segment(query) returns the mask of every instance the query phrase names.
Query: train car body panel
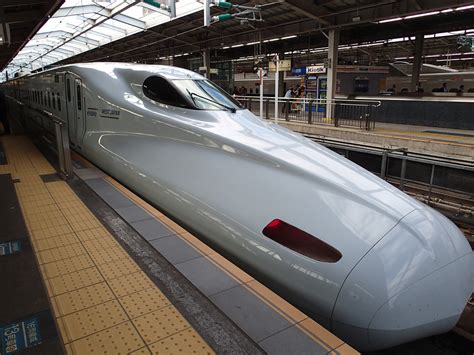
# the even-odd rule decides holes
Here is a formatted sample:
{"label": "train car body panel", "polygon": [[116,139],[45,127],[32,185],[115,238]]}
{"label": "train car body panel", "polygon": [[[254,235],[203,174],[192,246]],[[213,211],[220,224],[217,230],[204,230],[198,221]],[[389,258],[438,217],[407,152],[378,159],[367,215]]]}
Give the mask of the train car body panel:
{"label": "train car body panel", "polygon": [[[377,349],[448,330],[453,326],[473,289],[473,253],[461,232],[446,218],[341,156],[295,133],[257,118],[247,110],[216,107],[204,109],[177,106],[154,100],[145,92],[147,78],[156,77],[171,88],[192,88],[193,81],[206,80],[199,75],[179,68],[111,63],[95,63],[68,66],[20,80],[23,85],[36,90],[55,84],[55,75],[62,75],[62,91],[59,95],[65,104],[60,112],[69,122],[71,140],[78,151],[101,168],[174,218],[183,222],[206,241],[220,249],[291,302],[360,350]],[[274,220],[280,220],[339,252],[340,259],[330,261],[309,257],[265,235],[263,230]],[[450,294],[442,293],[430,302],[437,307],[443,300],[451,303],[433,315],[419,296],[434,291],[436,283],[444,280],[457,290]],[[446,279],[454,273],[460,274],[458,282]],[[411,311],[415,305],[421,309],[418,313]]]}

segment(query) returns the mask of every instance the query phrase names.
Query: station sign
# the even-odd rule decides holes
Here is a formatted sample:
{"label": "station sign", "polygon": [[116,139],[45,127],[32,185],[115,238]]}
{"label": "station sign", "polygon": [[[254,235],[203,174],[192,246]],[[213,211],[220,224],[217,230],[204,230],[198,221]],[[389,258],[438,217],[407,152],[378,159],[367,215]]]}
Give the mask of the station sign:
{"label": "station sign", "polygon": [[309,74],[324,74],[327,72],[327,68],[323,65],[316,65],[314,66],[307,66],[306,69],[306,73]]}
{"label": "station sign", "polygon": [[[290,71],[291,69],[291,60],[279,60],[278,63],[279,71]],[[276,61],[269,61],[269,71],[272,72],[276,72]]]}
{"label": "station sign", "polygon": [[12,324],[0,328],[0,332],[1,354],[12,354],[34,346],[39,344],[42,340],[39,329],[39,322],[38,318],[32,318],[25,321]]}
{"label": "station sign", "polygon": [[306,67],[293,67],[291,71],[292,71],[292,74],[297,75],[305,75],[306,73]]}

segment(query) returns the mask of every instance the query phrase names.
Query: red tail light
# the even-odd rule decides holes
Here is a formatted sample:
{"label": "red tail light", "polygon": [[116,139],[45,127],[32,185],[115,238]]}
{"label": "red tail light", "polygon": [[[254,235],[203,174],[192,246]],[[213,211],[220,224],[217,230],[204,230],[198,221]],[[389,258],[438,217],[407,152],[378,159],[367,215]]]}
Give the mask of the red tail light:
{"label": "red tail light", "polygon": [[317,238],[305,232],[298,228],[278,219],[273,219],[263,230],[263,234],[278,243],[294,251],[316,260],[326,262],[334,263],[341,259],[342,255],[338,250]]}

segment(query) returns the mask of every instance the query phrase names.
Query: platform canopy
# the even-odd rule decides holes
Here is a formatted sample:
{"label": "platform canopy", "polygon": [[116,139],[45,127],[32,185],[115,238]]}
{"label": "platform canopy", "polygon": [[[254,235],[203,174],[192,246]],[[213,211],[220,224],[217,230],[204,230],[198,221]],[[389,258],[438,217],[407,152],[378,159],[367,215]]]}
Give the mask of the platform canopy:
{"label": "platform canopy", "polygon": [[178,18],[203,9],[203,5],[198,0],[181,0],[177,1],[174,9],[170,0],[150,0],[146,1],[130,0],[65,0],[61,7],[44,23],[38,31],[16,55],[6,68],[10,75],[22,69],[28,71],[38,69],[131,35],[144,31],[161,24],[168,22],[173,18]]}
{"label": "platform canopy", "polygon": [[[300,0],[228,0],[234,5],[258,8],[262,21],[255,21],[240,17],[235,6],[230,9],[213,6],[211,10],[212,15],[232,14],[227,21],[217,22],[208,27],[204,26],[203,6],[204,0],[176,0],[176,17],[172,17],[166,6],[173,0],[65,0],[63,4],[11,62],[8,68],[10,76],[21,67],[28,71],[56,65],[78,62],[103,61],[123,61],[149,63],[170,63],[180,65],[176,58],[188,59],[192,56],[199,56],[204,50],[211,50],[213,60],[253,60],[256,55],[270,55],[277,53],[290,56],[301,55],[320,55],[323,59],[327,52],[327,34],[330,29],[340,28],[340,50],[343,55],[357,50],[371,57],[378,55],[387,60],[409,60],[413,55],[413,42],[416,34],[425,35],[425,51],[436,64],[443,64],[444,60],[470,59],[466,50],[460,50],[457,41],[459,36],[469,37],[474,35],[474,1],[454,0],[320,0],[316,1]],[[163,5],[160,9],[148,3],[153,2]],[[449,53],[449,58],[442,54]]]}

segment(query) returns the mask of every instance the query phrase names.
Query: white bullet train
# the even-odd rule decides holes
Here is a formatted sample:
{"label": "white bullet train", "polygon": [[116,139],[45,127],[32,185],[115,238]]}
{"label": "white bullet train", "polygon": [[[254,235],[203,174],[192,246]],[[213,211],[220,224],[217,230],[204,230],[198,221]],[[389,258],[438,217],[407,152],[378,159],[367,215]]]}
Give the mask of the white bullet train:
{"label": "white bullet train", "polygon": [[474,254],[462,232],[444,216],[408,196],[374,175],[335,153],[301,136],[272,123],[259,119],[211,82],[191,71],[168,66],[115,63],[89,63],[64,66],[8,82],[3,87],[28,107],[46,109],[68,121],[70,139],[75,149],[108,173],[176,219],[184,223],[209,243],[220,248],[255,275],[263,276],[267,284],[323,325],[359,350],[382,349],[423,337],[449,331],[457,322],[474,288]]}

